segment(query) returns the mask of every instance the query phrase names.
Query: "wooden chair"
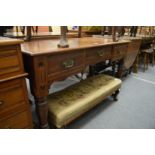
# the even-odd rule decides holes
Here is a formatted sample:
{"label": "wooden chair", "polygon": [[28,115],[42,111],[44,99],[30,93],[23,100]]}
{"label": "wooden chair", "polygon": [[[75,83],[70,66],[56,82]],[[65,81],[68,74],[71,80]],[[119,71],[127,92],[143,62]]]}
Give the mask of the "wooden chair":
{"label": "wooden chair", "polygon": [[144,49],[140,52],[142,53],[144,66],[143,71],[145,72],[146,69],[148,69],[149,63],[151,59],[152,66],[154,66],[154,49],[152,48],[148,48],[150,49]]}

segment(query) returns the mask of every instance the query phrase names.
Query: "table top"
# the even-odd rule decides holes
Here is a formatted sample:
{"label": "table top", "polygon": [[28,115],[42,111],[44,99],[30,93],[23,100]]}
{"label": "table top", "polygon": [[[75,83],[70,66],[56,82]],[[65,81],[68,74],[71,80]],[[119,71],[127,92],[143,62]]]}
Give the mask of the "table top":
{"label": "table top", "polygon": [[54,54],[62,52],[68,52],[74,50],[83,49],[87,48],[98,47],[110,45],[121,44],[131,42],[126,40],[121,40],[117,42],[113,42],[112,39],[108,39],[92,37],[85,37],[83,38],[68,38],[68,41],[69,47],[65,48],[60,48],[56,45],[58,45],[60,40],[58,39],[39,40],[33,40],[29,42],[25,42],[22,44],[21,45],[22,52],[29,55],[33,56],[47,54]]}

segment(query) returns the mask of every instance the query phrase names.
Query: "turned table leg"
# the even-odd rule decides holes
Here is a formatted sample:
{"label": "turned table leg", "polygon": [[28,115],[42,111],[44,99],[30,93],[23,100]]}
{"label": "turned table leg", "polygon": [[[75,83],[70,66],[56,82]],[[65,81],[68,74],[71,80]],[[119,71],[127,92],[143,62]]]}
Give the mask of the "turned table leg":
{"label": "turned table leg", "polygon": [[122,78],[123,70],[124,59],[121,59],[118,64],[118,68],[117,77],[121,79]]}
{"label": "turned table leg", "polygon": [[47,97],[42,97],[40,98],[35,98],[36,110],[39,121],[39,128],[43,128],[44,129],[49,128],[48,121],[48,110]]}
{"label": "turned table leg", "polygon": [[139,54],[138,54],[133,65],[133,71],[134,73],[138,73],[139,61]]}
{"label": "turned table leg", "polygon": [[90,65],[89,68],[89,72],[88,77],[94,76],[95,74],[95,67],[92,65]]}
{"label": "turned table leg", "polygon": [[116,62],[114,62],[116,61],[112,62],[112,76],[115,76],[116,72]]}

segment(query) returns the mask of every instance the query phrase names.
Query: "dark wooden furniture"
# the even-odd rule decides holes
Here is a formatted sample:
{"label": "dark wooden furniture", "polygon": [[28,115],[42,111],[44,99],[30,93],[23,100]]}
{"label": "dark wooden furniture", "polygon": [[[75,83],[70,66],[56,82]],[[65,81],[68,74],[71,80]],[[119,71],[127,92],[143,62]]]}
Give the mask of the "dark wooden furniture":
{"label": "dark wooden furniture", "polygon": [[0,128],[32,128],[32,117],[29,104],[26,85],[25,77],[28,75],[24,71],[22,57],[20,46],[21,41],[20,40],[8,39],[0,38]]}
{"label": "dark wooden furniture", "polygon": [[[149,56],[152,60],[151,59],[153,65],[154,63],[154,53],[152,45],[154,44],[155,36],[143,35],[141,35],[142,40],[141,43],[140,50],[139,54],[137,58],[139,60],[141,57],[143,60],[142,62],[144,66],[143,71],[146,72],[144,71],[148,68],[149,60]],[[137,66],[139,66],[139,62],[137,60]]]}
{"label": "dark wooden furniture", "polygon": [[[96,38],[89,37],[87,38],[69,38],[68,40],[69,48],[58,48],[57,46],[60,40],[34,40],[30,42],[26,42],[21,45],[22,50],[24,59],[25,68],[29,75],[31,91],[35,98],[36,105],[36,109],[38,116],[40,124],[39,124],[41,128],[48,128],[48,124],[47,117],[48,113],[47,98],[49,91],[50,85],[55,81],[64,79],[69,76],[74,75],[85,70],[86,66],[94,64],[109,59],[112,61],[123,59],[127,50],[129,41],[114,42],[110,39]],[[118,75],[121,75],[122,69],[122,63],[119,67]]]}

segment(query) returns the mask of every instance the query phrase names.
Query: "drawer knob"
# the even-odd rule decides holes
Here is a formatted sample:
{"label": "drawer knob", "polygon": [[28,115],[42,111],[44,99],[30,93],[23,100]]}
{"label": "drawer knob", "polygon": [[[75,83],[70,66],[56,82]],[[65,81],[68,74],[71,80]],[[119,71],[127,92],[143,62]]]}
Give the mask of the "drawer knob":
{"label": "drawer knob", "polygon": [[63,62],[62,65],[63,65],[65,69],[73,67],[75,63],[74,60],[67,60]]}
{"label": "drawer knob", "polygon": [[4,103],[1,99],[0,101],[0,105],[4,104]]}

